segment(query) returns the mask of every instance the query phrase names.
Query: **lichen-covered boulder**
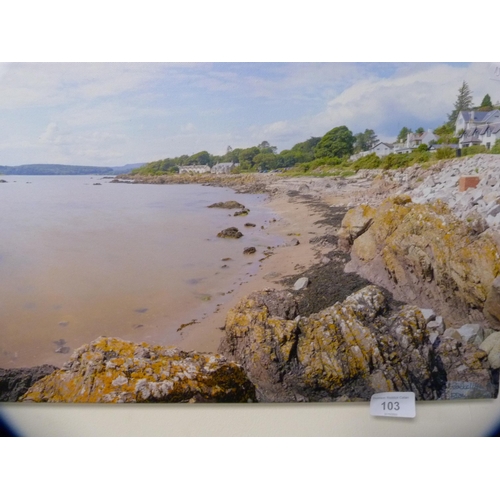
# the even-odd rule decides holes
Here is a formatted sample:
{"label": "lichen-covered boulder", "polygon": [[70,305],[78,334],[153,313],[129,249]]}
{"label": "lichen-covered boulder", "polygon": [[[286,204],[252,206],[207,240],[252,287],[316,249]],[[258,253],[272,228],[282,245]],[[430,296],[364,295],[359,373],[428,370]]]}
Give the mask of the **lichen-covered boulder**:
{"label": "lichen-covered boulder", "polygon": [[424,307],[434,307],[444,317],[447,324],[454,326],[465,323],[475,323],[484,321],[483,309],[488,302],[490,310],[495,311],[494,299],[487,302],[489,295],[496,293],[492,283],[500,273],[500,250],[495,241],[487,232],[478,235],[463,221],[456,218],[445,204],[439,201],[426,204],[415,204],[402,196],[388,199],[378,208],[369,229],[353,241],[350,261],[345,270],[355,272],[375,283],[391,290],[397,299]]}
{"label": "lichen-covered boulder", "polygon": [[425,320],[418,308],[407,306],[386,318],[382,315],[386,308],[386,298],[376,286],[369,286],[352,295],[344,301],[300,321],[300,334],[297,352],[299,362],[305,367],[302,381],[307,388],[320,388],[335,396],[367,399],[376,392],[412,390],[419,399],[433,399],[439,396],[433,384],[432,365],[430,355],[430,346]]}
{"label": "lichen-covered boulder", "polygon": [[246,402],[255,400],[255,389],[240,366],[227,360],[220,355],[181,351],[175,348],[128,342],[118,338],[100,337],[94,341],[77,349],[66,364],[60,369],[36,383],[20,400],[38,402],[113,403],[148,402]]}
{"label": "lichen-covered boulder", "polygon": [[[464,346],[454,339],[445,339],[442,351],[437,351],[430,340],[425,318],[418,307],[406,305],[391,311],[384,295],[378,287],[371,285],[351,295],[347,299],[308,317],[295,316],[297,312],[292,294],[282,291],[257,292],[244,299],[228,314],[225,327],[226,334],[218,351],[242,365],[255,386],[259,401],[309,401],[368,400],[374,393],[392,391],[413,391],[418,399],[445,399],[454,397],[458,392],[449,390],[451,382],[474,381],[475,391],[466,393],[471,397],[495,397],[497,388],[494,386],[485,353],[473,345]],[[455,350],[444,349],[451,341],[455,342]]]}
{"label": "lichen-covered boulder", "polygon": [[225,328],[226,336],[222,339],[219,351],[230,359],[237,360],[251,379],[259,381],[260,398],[267,401],[282,401],[293,400],[293,395],[286,387],[281,384],[283,375],[288,369],[288,364],[296,347],[297,341],[297,306],[292,295],[285,291],[265,291],[254,293],[243,299],[227,313]]}

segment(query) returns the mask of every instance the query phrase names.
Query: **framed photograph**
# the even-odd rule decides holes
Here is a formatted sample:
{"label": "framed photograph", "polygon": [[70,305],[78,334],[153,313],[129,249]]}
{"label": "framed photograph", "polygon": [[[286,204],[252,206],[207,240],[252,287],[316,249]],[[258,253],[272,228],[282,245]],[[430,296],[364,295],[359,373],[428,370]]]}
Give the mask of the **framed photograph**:
{"label": "framed photograph", "polygon": [[[500,359],[500,93],[495,64],[483,63],[6,63],[0,65],[0,120],[3,132],[0,147],[0,402],[132,403],[289,403],[370,401],[378,393],[412,393],[417,401],[497,398]],[[383,400],[384,410],[397,410],[392,402]]]}

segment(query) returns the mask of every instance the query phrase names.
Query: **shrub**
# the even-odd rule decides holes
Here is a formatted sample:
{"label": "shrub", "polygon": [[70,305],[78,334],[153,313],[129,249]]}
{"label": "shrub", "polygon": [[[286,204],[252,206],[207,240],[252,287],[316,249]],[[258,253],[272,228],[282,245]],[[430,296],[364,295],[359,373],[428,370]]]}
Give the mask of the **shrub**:
{"label": "shrub", "polygon": [[364,169],[379,169],[382,161],[374,152],[372,154],[362,157],[353,162],[350,166],[355,170]]}
{"label": "shrub", "polygon": [[483,153],[487,153],[489,152],[485,146],[481,145],[473,145],[475,146],[470,146],[462,149],[462,155],[464,156],[468,156]]}
{"label": "shrub", "polygon": [[445,147],[438,149],[436,152],[436,159],[440,160],[443,159],[450,159],[455,157],[456,153],[454,149],[449,147]]}
{"label": "shrub", "polygon": [[500,139],[497,139],[495,142],[495,143],[491,149],[490,152],[494,154],[500,154]]}

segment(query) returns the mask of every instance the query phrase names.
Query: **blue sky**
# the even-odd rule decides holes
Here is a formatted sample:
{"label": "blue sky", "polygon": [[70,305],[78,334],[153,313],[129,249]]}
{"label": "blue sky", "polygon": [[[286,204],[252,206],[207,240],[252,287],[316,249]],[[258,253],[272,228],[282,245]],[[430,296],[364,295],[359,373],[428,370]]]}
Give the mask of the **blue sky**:
{"label": "blue sky", "polygon": [[152,63],[0,63],[0,165],[17,165],[29,163],[60,163],[109,166],[153,160],[206,150],[213,154],[223,154],[227,147],[248,147],[266,140],[281,150],[314,136],[321,136],[333,127],[345,125],[354,133],[373,128],[381,140],[393,140],[403,126],[433,128],[443,123],[453,107],[459,87],[464,79],[469,84],[477,105],[488,92],[494,102],[500,101],[500,81],[492,78],[490,63]]}

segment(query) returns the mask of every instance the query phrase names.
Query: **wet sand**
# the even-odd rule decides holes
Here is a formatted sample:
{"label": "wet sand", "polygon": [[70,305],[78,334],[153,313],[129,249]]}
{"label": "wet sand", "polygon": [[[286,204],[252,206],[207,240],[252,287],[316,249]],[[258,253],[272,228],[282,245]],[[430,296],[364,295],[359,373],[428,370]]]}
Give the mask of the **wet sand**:
{"label": "wet sand", "polygon": [[[267,257],[261,253],[256,256],[260,259],[265,258],[259,264],[256,275],[243,282],[234,290],[232,298],[199,323],[184,327],[182,338],[177,346],[184,350],[197,350],[203,352],[216,352],[224,333],[223,329],[227,312],[233,307],[245,296],[255,291],[272,288],[277,289],[291,288],[282,282],[284,278],[300,274],[321,261],[322,257],[333,248],[329,245],[321,246],[314,242],[331,232],[331,227],[315,224],[322,219],[322,214],[315,210],[313,205],[301,197],[283,195],[270,198],[266,203],[267,207],[278,215],[275,222],[270,223],[269,227],[263,231],[282,237],[285,241],[285,245],[274,248],[271,255]],[[295,239],[300,240],[297,246],[291,242]]]}

